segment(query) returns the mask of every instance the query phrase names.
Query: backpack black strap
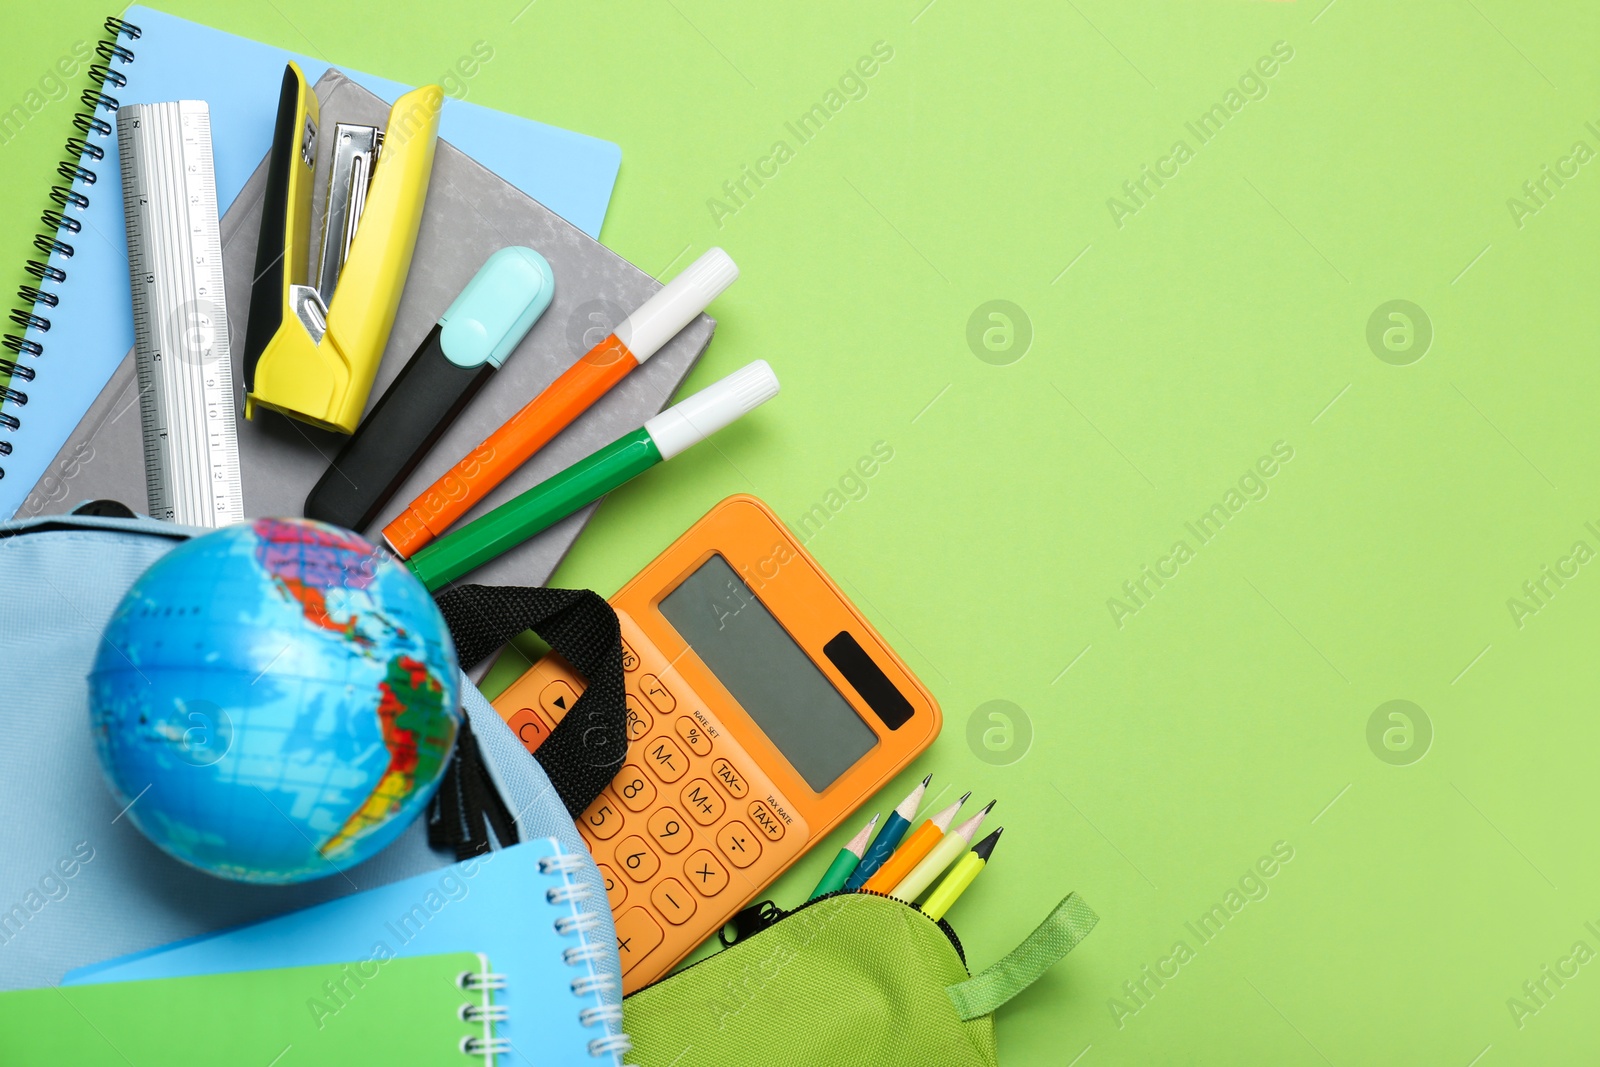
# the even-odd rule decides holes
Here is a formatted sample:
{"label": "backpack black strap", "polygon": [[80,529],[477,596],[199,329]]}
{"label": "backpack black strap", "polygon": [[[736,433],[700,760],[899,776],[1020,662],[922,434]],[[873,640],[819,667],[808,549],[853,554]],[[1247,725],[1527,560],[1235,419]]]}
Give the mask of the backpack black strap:
{"label": "backpack black strap", "polygon": [[519,836],[514,817],[498,790],[483,760],[469,721],[463,720],[454,755],[427,810],[427,830],[430,848],[453,850],[458,861],[487,853],[491,847],[490,831],[502,847],[517,843]]}
{"label": "backpack black strap", "polygon": [[[531,628],[588,681],[583,693],[535,754],[568,812],[576,820],[617,773],[627,753],[625,706],[620,630],[614,610],[593,591],[519,587],[491,587],[471,584],[452,587],[435,598],[451,632],[463,670],[476,666],[517,634]],[[461,818],[473,826],[472,834],[482,827],[483,818],[464,811]],[[470,808],[473,790],[463,790],[458,783],[452,797],[461,797]],[[442,832],[452,844],[450,824],[456,820],[441,817]],[[451,774],[466,774],[473,768],[453,766]]]}

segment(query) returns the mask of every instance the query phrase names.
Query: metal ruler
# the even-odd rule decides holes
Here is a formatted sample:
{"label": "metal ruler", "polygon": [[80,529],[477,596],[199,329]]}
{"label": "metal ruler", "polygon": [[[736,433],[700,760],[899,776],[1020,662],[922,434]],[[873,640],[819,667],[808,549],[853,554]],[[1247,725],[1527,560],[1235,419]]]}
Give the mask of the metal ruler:
{"label": "metal ruler", "polygon": [[124,105],[117,115],[149,513],[154,517],[187,525],[221,527],[244,518],[235,417],[235,401],[208,105],[202,101],[187,101]]}

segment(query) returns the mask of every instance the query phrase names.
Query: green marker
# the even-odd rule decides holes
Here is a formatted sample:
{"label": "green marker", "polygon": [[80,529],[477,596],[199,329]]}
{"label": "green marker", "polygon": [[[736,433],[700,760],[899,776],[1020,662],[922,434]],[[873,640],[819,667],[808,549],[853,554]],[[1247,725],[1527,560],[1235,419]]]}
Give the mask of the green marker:
{"label": "green marker", "polygon": [[529,539],[651,467],[686,450],[778,394],[779,381],[765,360],[757,360],[653,417],[642,428],[619,439],[413,555],[406,564],[431,593]]}
{"label": "green marker", "polygon": [[872,832],[878,821],[879,814],[875,814],[869,822],[839,853],[815,888],[809,899],[813,899],[843,888],[847,880],[857,867],[866,848]]}

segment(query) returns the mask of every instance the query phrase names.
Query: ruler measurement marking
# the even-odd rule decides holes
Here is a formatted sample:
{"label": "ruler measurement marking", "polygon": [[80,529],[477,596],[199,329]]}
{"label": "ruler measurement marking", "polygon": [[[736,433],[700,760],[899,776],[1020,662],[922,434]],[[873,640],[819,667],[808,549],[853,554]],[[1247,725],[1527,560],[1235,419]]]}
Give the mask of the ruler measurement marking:
{"label": "ruler measurement marking", "polygon": [[136,334],[136,352],[149,505],[153,516],[193,525],[222,526],[243,519],[231,364],[208,108],[201,102],[128,105],[119,111],[118,123]]}

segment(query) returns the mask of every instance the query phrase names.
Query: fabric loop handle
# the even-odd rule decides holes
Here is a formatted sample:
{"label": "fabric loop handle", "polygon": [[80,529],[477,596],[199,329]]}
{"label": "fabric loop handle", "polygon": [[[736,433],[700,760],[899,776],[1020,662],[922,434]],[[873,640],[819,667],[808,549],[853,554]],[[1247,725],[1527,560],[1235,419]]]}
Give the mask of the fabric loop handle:
{"label": "fabric loop handle", "polygon": [[593,591],[521,587],[493,587],[469,584],[451,587],[435,598],[455,641],[459,660],[464,671],[478,664],[518,634],[530,628],[568,662],[588,682],[583,693],[534,754],[570,815],[576,820],[615,775],[627,754],[626,716],[620,630],[614,609]]}
{"label": "fabric loop handle", "polygon": [[961,1019],[968,1022],[990,1014],[1037,980],[1046,970],[1075,948],[1098,922],[1098,915],[1075,892],[1062,900],[1045,920],[1013,950],[986,970],[963,981],[947,986],[945,990]]}

